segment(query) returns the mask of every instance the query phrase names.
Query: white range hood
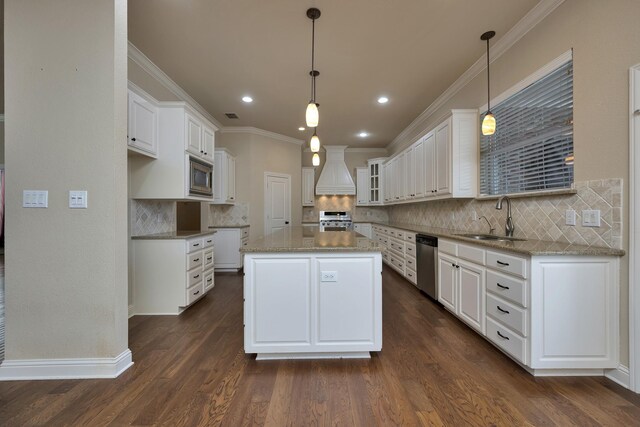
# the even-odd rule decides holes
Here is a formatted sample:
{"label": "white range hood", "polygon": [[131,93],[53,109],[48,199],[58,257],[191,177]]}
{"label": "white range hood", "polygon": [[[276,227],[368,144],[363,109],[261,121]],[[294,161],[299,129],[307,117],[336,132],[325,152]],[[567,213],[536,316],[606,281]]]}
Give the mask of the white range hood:
{"label": "white range hood", "polygon": [[354,182],[344,160],[344,153],[347,146],[324,146],[326,153],[326,160],[318,181],[316,188],[316,195],[356,195],[356,188]]}

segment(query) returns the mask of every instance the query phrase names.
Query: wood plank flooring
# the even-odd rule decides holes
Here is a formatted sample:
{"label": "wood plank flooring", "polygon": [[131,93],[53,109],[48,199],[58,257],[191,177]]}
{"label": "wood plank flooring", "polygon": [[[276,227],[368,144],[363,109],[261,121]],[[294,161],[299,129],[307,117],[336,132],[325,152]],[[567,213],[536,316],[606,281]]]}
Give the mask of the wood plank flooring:
{"label": "wood plank flooring", "polygon": [[242,275],[216,275],[216,286],[206,297],[180,316],[136,316],[130,319],[130,343],[135,365],[115,380],[75,380],[8,382],[0,383],[0,425],[143,426],[231,426],[254,425],[280,426],[329,425],[355,426],[522,425],[631,426],[640,424],[640,397],[604,378],[534,378],[443,309],[424,297],[411,285],[395,273],[385,268],[383,275],[383,350],[368,360],[289,361],[256,361],[242,351]]}

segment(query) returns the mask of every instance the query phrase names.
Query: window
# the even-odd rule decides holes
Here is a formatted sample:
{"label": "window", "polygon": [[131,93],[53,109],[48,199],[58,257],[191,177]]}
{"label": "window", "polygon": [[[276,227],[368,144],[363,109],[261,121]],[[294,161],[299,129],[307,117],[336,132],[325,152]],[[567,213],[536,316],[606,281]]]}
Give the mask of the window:
{"label": "window", "polygon": [[492,108],[497,124],[495,135],[480,137],[480,191],[482,195],[495,195],[570,188],[573,182],[573,62],[570,60],[543,77],[500,102]]}

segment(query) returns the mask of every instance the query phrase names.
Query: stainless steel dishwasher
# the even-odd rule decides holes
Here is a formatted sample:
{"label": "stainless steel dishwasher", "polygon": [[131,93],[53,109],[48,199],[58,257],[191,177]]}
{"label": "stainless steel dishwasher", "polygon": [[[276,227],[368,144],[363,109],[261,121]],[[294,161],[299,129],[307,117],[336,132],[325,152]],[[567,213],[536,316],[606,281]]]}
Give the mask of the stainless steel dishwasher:
{"label": "stainless steel dishwasher", "polygon": [[437,268],[438,240],[436,237],[420,234],[416,235],[417,261],[417,287],[428,296],[436,301],[438,300],[437,281]]}

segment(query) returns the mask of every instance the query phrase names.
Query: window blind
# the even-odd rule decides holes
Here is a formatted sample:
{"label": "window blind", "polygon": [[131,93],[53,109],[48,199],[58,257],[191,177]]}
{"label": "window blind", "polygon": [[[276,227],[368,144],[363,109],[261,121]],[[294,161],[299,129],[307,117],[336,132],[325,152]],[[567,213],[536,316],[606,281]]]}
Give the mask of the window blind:
{"label": "window blind", "polygon": [[573,182],[573,62],[569,61],[550,73],[493,107],[492,110],[497,122],[496,132],[489,136],[481,136],[480,145],[480,192],[484,195],[492,195],[518,193],[551,189],[570,188]]}

